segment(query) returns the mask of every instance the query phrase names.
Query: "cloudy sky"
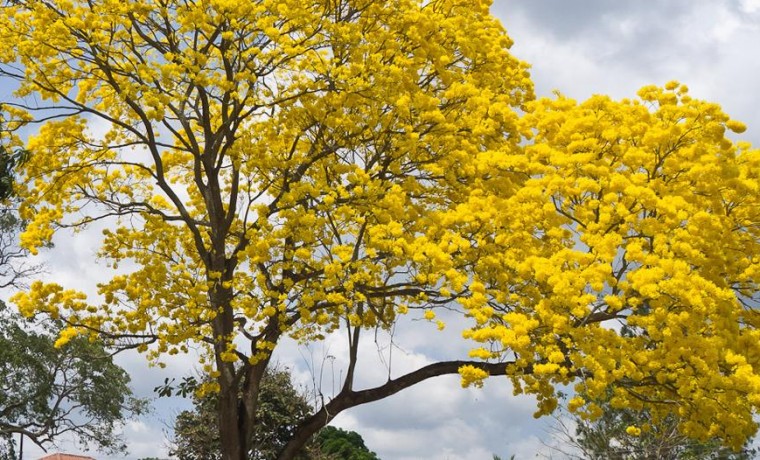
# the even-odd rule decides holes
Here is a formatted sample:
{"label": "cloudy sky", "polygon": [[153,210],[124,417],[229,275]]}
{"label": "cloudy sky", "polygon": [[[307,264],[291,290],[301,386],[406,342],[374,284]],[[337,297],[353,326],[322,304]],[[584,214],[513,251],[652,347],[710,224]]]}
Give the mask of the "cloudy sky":
{"label": "cloudy sky", "polygon": [[[632,97],[640,86],[677,79],[691,88],[692,96],[719,102],[732,118],[744,121],[750,128],[742,137],[760,146],[760,92],[757,87],[760,70],[760,0],[663,0],[646,2],[601,0],[496,0],[492,12],[501,19],[514,41],[513,54],[531,63],[538,96],[550,96],[553,89],[580,100],[598,92],[618,98]],[[456,376],[430,381],[383,401],[340,414],[335,424],[360,432],[369,447],[385,460],[419,459],[490,460],[492,453],[529,459],[546,450],[541,441],[548,441],[550,420],[533,420],[534,404],[531,398],[513,397],[506,379],[492,379],[483,390],[461,390]],[[400,325],[394,338],[402,347],[393,349],[392,375],[445,357],[450,358],[463,351],[454,326],[439,334],[423,322],[411,322]],[[278,355],[279,362],[292,368],[297,381],[309,389],[316,375],[322,374],[322,390],[329,395],[332,377],[339,373],[345,350],[344,342],[337,337],[309,348],[286,347]],[[60,236],[54,254],[43,256],[48,261],[50,278],[74,288],[82,279],[97,280],[103,271],[91,263],[94,247],[85,236]],[[152,416],[130,422],[123,430],[131,445],[130,459],[166,455],[165,433],[172,417],[188,404],[180,400],[159,400]],[[167,370],[148,369],[141,356],[122,356],[120,362],[132,372],[136,393],[151,397],[153,388],[167,376],[188,374],[192,369],[192,360],[171,361]],[[387,336],[368,341],[362,351],[372,362],[362,369],[361,379],[365,384],[381,383],[389,374],[382,362],[388,360]],[[39,451],[28,448],[26,458],[37,459]],[[74,447],[64,444],[61,449],[76,451]]]}

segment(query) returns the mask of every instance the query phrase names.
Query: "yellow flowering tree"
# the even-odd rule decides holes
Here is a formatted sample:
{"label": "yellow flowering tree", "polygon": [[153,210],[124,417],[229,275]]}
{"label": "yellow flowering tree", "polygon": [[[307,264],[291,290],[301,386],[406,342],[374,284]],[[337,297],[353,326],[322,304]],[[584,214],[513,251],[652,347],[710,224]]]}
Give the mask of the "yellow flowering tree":
{"label": "yellow flowering tree", "polygon": [[[136,347],[154,360],[201,345],[207,349],[203,365],[216,382],[204,390],[219,391],[219,426],[225,459],[242,460],[251,446],[260,382],[273,350],[286,335],[308,343],[342,327],[349,333],[350,362],[341,392],[301,424],[280,457],[290,459],[311,435],[346,408],[382,398],[427,378],[457,371],[466,361],[443,361],[361,392],[353,387],[362,328],[390,328],[398,316],[415,308],[431,310],[466,295],[470,261],[453,256],[468,247],[471,238],[441,220],[450,208],[466,201],[473,179],[487,173],[476,159],[516,149],[520,140],[515,109],[531,98],[532,86],[525,65],[507,53],[511,43],[500,24],[489,13],[489,0],[193,0],[7,0],[0,15],[0,74],[18,82],[17,99],[3,105],[7,126],[36,125],[25,146],[34,153],[24,167],[23,216],[30,221],[21,243],[34,253],[61,227],[79,229],[100,221],[106,226],[99,254],[115,270],[112,279],[98,286],[100,299],[88,300],[82,293],[39,280],[14,300],[25,315],[46,312],[71,324],[58,341],[59,346],[78,334],[99,334],[121,347]],[[503,375],[504,364],[472,362],[472,366]],[[439,290],[442,279],[456,280],[456,291]]]}
{"label": "yellow flowering tree", "polygon": [[[460,372],[464,385],[479,384],[488,375],[509,375],[519,390],[538,395],[541,415],[556,406],[555,385],[576,382],[592,398],[614,389],[613,406],[648,410],[656,418],[677,412],[686,436],[721,439],[738,447],[755,428],[752,418],[760,403],[755,298],[758,263],[758,154],[725,138],[724,129],[742,130],[715,105],[691,99],[679,84],[643,89],[638,100],[617,102],[598,96],[580,105],[565,98],[532,102],[532,87],[525,65],[508,54],[510,39],[489,12],[490,0],[182,0],[5,0],[0,21],[0,74],[18,82],[17,99],[3,105],[6,126],[39,124],[24,146],[34,153],[24,167],[23,214],[30,222],[21,242],[32,251],[48,243],[56,229],[106,222],[100,256],[116,269],[95,300],[57,284],[38,282],[14,299],[24,313],[46,312],[70,323],[59,343],[81,334],[100,334],[118,346],[138,348],[154,360],[200,345],[206,348],[204,368],[215,380],[207,391],[219,391],[219,425],[225,460],[243,460],[251,444],[260,383],[273,351],[286,335],[309,343],[341,328],[348,340],[349,360],[340,391],[299,424],[279,458],[292,458],[308,439],[342,410],[383,398],[431,377]],[[362,330],[391,327],[412,309],[434,322],[437,308],[461,309],[470,324],[463,337],[476,343],[469,359],[432,363],[373,388],[354,389]],[[576,398],[572,409],[593,417],[600,408]]]}
{"label": "yellow flowering tree", "polygon": [[[478,324],[463,334],[484,345],[472,353],[483,358],[515,360],[508,370],[517,389],[539,397],[539,415],[551,412],[557,404],[555,386],[574,384],[579,395],[568,402],[571,411],[594,420],[602,411],[594,402],[612,392],[609,404],[614,409],[648,410],[655,425],[672,415],[678,418],[680,433],[704,441],[717,437],[738,450],[757,427],[753,418],[760,402],[760,333],[757,329],[760,209],[758,199],[760,152],[726,139],[726,131],[742,132],[746,127],[724,114],[718,105],[690,98],[686,87],[674,81],[663,87],[643,87],[635,100],[615,101],[600,95],[579,104],[562,96],[531,102],[519,124],[528,140],[523,151],[516,151],[509,164],[529,177],[514,194],[495,198],[485,192],[467,206],[477,210],[469,227],[491,232],[480,245],[469,297],[461,301]],[[474,383],[487,376],[482,369],[470,368],[469,377]]]}

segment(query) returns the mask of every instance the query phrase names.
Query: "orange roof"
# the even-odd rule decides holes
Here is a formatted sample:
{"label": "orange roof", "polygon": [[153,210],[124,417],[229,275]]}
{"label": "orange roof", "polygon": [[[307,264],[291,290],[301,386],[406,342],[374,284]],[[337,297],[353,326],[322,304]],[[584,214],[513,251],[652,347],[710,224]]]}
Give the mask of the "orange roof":
{"label": "orange roof", "polygon": [[62,453],[56,453],[54,454],[50,454],[40,458],[37,460],[96,460],[92,457],[79,455],[68,454]]}

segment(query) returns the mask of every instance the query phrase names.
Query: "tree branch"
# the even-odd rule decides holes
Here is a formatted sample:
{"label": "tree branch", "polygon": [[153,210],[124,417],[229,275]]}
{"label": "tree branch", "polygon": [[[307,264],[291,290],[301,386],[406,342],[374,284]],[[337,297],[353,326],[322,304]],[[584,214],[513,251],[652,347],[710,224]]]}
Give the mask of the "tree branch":
{"label": "tree branch", "polygon": [[[290,441],[283,449],[278,456],[279,460],[292,459],[315,433],[325,426],[341,412],[349,408],[383,399],[396,393],[428,379],[444,375],[456,374],[461,367],[468,365],[484,370],[489,376],[507,375],[507,367],[514,362],[492,363],[456,360],[433,363],[397,378],[388,381],[384,384],[373,388],[358,391],[354,391],[346,387],[333,399],[314,414],[307,418],[299,425]],[[533,368],[527,368],[524,372],[531,373]]]}

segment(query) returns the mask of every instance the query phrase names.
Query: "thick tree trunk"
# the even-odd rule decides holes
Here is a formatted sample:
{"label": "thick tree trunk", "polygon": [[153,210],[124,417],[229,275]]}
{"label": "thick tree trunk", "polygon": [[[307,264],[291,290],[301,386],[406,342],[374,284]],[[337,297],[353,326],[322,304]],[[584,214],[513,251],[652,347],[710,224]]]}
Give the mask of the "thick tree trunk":
{"label": "thick tree trunk", "polygon": [[[267,357],[252,365],[243,358],[242,365],[223,361],[220,356],[222,352],[226,351],[226,342],[222,341],[217,344],[216,355],[217,368],[221,373],[217,380],[220,386],[218,416],[222,454],[222,460],[247,460],[249,453],[253,447],[255,426],[257,422],[256,417],[261,382],[266,372],[271,357]],[[231,314],[225,314],[232,311],[228,308],[221,313],[214,324],[226,332],[221,336],[229,336],[234,324]],[[276,342],[280,334],[277,321],[273,320],[259,338],[267,341]],[[251,352],[257,349],[257,340],[253,340],[251,344]]]}
{"label": "thick tree trunk", "polygon": [[218,406],[218,425],[220,433],[222,460],[246,460],[247,452],[243,428],[244,422],[241,418],[240,403],[240,390],[237,372],[233,363],[223,361],[220,357],[220,353],[225,351],[226,345],[223,340],[222,343],[216,344],[216,353],[217,369],[220,373],[217,381],[219,385]]}
{"label": "thick tree trunk", "polygon": [[238,405],[239,403],[237,387],[233,378],[232,386],[227,383],[222,384],[221,381],[227,379],[220,379],[221,389],[220,387],[218,414],[218,424],[220,432],[221,447],[222,453],[222,460],[246,460],[246,454],[245,437],[241,429],[242,424],[239,415]]}
{"label": "thick tree trunk", "polygon": [[[233,294],[229,288],[224,288],[220,279],[218,285],[212,290],[210,298],[211,303],[219,312],[212,323],[215,340],[214,349],[217,370],[220,374],[217,380],[219,385],[218,406],[217,416],[220,433],[222,460],[247,460],[248,442],[245,429],[247,425],[245,418],[246,411],[241,410],[240,384],[241,372],[245,371],[236,369],[235,364],[222,359],[223,353],[227,352],[227,341],[234,330],[234,320],[230,302]],[[220,257],[219,260],[214,260],[212,266],[226,269],[224,259]],[[216,271],[222,272],[221,268]]]}
{"label": "thick tree trunk", "polygon": [[[248,454],[252,448],[254,428],[256,422],[255,418],[260,382],[266,367],[266,363],[260,366],[245,365],[236,371],[231,381],[222,383],[222,376],[220,376],[220,388],[218,414],[222,455],[222,460],[247,460]],[[240,383],[241,378],[244,382],[242,389]],[[234,366],[227,363],[233,371]]]}

